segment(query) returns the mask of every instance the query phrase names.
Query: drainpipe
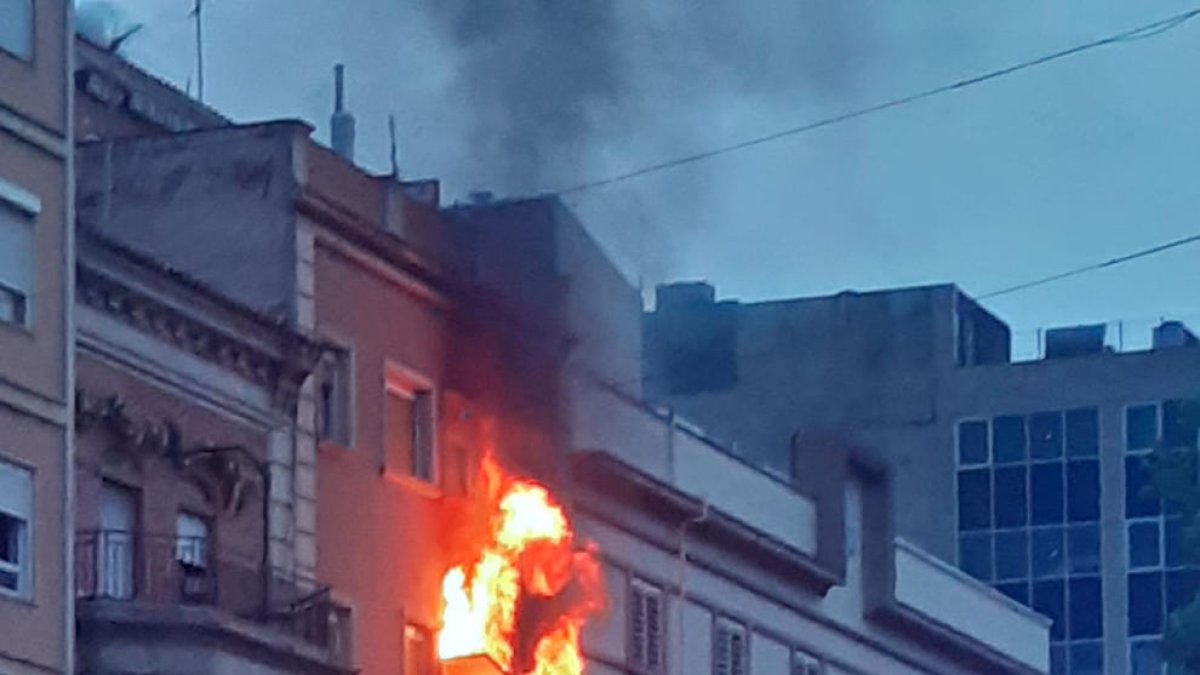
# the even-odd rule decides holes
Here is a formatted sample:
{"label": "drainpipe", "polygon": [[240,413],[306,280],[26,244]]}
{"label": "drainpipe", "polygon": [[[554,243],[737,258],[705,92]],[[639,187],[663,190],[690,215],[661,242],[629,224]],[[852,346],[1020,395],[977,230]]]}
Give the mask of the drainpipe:
{"label": "drainpipe", "polygon": [[683,648],[682,641],[684,612],[687,600],[688,577],[687,556],[687,529],[706,521],[709,516],[709,501],[705,499],[699,514],[683,521],[679,529],[679,549],[676,579],[679,590],[679,608],[677,624],[675,633],[675,660],[678,665],[676,672],[682,674],[682,660]]}

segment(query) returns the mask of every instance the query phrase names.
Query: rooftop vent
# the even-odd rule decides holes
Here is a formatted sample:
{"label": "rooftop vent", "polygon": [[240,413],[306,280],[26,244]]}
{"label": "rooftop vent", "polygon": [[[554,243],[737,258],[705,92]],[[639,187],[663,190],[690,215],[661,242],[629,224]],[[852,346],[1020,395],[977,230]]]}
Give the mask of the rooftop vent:
{"label": "rooftop vent", "polygon": [[1065,358],[1102,353],[1105,348],[1106,324],[1096,324],[1061,328],[1049,329],[1046,333],[1046,348],[1045,355],[1046,359],[1057,358]]}
{"label": "rooftop vent", "polygon": [[1190,331],[1183,322],[1173,320],[1164,321],[1154,329],[1153,338],[1153,349],[1159,349],[1197,346],[1200,342],[1195,334]]}
{"label": "rooftop vent", "polygon": [[659,285],[656,290],[656,309],[669,309],[689,307],[701,307],[711,305],[715,302],[715,288],[709,283],[702,281],[681,282]]}

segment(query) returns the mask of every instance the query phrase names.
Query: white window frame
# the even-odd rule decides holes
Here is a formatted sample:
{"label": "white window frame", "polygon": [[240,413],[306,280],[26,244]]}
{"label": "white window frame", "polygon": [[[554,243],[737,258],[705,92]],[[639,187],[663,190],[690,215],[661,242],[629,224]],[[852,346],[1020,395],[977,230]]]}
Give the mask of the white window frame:
{"label": "white window frame", "polygon": [[35,522],[34,503],[34,473],[30,470],[0,459],[0,513],[23,524],[19,534],[17,563],[13,564],[0,562],[4,569],[17,575],[17,588],[0,587],[0,599],[4,597],[25,600],[32,599],[34,585],[33,580],[34,571],[33,558],[34,535],[33,528]]}
{"label": "white window frame", "polygon": [[0,44],[0,55],[7,55],[27,63],[33,62],[37,47],[37,37],[38,9],[36,0],[0,0],[0,2],[25,2],[29,9],[28,42],[28,48],[26,52],[17,51],[10,45]]}
{"label": "white window frame", "polygon": [[[629,582],[628,627],[628,660],[631,667],[638,672],[653,675],[667,673],[667,619],[666,596],[663,589],[649,582],[633,577]],[[636,648],[635,628],[640,618],[645,631],[640,650]],[[652,599],[657,605],[657,620],[651,625],[647,610]],[[657,649],[652,649],[652,634],[656,635]],[[657,657],[653,662],[651,656]]]}
{"label": "white window frame", "polygon": [[[438,391],[431,379],[396,362],[389,361],[386,365],[383,406],[385,413],[381,417],[382,428],[380,466],[385,475],[418,488],[440,492],[442,471],[440,453]],[[428,396],[428,445],[430,456],[430,477],[415,475],[415,460],[413,473],[389,465],[388,440],[389,431],[386,410],[388,403],[387,397],[396,395],[414,402],[412,416],[414,435],[420,427],[418,416],[420,412],[415,404],[419,396]],[[417,448],[414,438],[413,452],[415,456]]]}
{"label": "white window frame", "polygon": [[[316,420],[316,432],[320,442],[331,442],[349,450],[355,446],[355,362],[353,349],[339,347],[336,352],[326,353],[322,358],[318,368]],[[326,434],[326,426],[331,421],[324,405],[324,390],[326,386],[332,387],[333,400],[332,427]]]}
{"label": "white window frame", "polygon": [[39,197],[18,185],[0,178],[0,216],[7,212],[13,216],[18,227],[29,227],[30,249],[29,253],[33,268],[27,281],[28,287],[23,289],[6,282],[0,276],[0,292],[8,293],[21,303],[23,310],[19,320],[0,319],[0,325],[7,325],[28,328],[32,325],[32,321],[37,272],[36,266],[37,254],[37,219],[42,209],[42,203]]}
{"label": "white window frame", "polygon": [[[712,675],[750,675],[750,631],[744,623],[725,617],[718,617],[714,620],[712,644],[713,648],[712,659]],[[730,638],[729,652],[730,660],[728,669],[722,669],[721,654],[727,648],[724,642],[727,637]],[[741,635],[741,646],[739,652],[735,656],[732,650],[732,642],[731,638],[736,635]]]}
{"label": "white window frame", "polygon": [[[176,558],[177,562],[199,569],[207,569],[211,566],[210,553],[212,542],[212,525],[208,518],[189,511],[179,511],[176,516]],[[199,534],[185,532],[190,527],[195,527]],[[189,542],[200,544],[194,547],[185,546]]]}

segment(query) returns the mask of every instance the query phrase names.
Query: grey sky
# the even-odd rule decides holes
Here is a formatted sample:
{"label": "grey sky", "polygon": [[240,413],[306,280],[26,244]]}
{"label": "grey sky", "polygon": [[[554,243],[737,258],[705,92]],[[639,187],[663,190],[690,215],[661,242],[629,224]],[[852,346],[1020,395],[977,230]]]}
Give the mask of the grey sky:
{"label": "grey sky", "polygon": [[[378,171],[387,167],[386,115],[398,115],[401,171],[411,177],[440,176],[452,199],[483,186],[503,193],[542,191],[717,146],[968,76],[1149,22],[1192,7],[1183,2],[996,0],[767,0],[690,3],[665,0],[615,0],[599,9],[560,11],[544,2],[444,0],[208,0],[207,100],[241,121],[288,116],[311,120],[326,139],[334,61],[347,63],[350,107],[358,117],[360,163]],[[646,280],[708,278],[723,296],[752,300],[946,281],[978,294],[1200,231],[1200,200],[1195,167],[1200,138],[1200,92],[1193,83],[1200,56],[1199,20],[1160,37],[1096,51],[915,105],[568,199],[630,274]],[[1092,320],[1200,313],[1198,246],[988,302],[1017,328]],[[129,57],[183,87],[194,72],[190,0],[126,0],[117,3],[148,27],[128,44]]]}

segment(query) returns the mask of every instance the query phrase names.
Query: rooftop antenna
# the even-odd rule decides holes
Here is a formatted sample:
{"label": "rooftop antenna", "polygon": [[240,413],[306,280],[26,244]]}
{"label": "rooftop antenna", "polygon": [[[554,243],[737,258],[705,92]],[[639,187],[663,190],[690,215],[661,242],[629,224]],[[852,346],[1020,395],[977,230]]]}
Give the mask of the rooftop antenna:
{"label": "rooftop antenna", "polygon": [[197,87],[198,100],[204,103],[204,61],[203,38],[203,19],[202,15],[204,0],[194,0],[194,7],[188,16],[194,19],[195,24],[196,44],[196,65]]}
{"label": "rooftop antenna", "polygon": [[334,113],[331,119],[331,144],[334,151],[348,161],[353,163],[354,159],[356,122],[352,114],[345,107],[344,83],[345,69],[343,64],[336,64],[334,69],[335,73],[335,102]]}
{"label": "rooftop antenna", "polygon": [[388,120],[388,124],[390,143],[390,150],[391,172],[393,178],[396,179],[399,177],[399,172],[397,154],[397,138],[395,113],[389,115]]}

